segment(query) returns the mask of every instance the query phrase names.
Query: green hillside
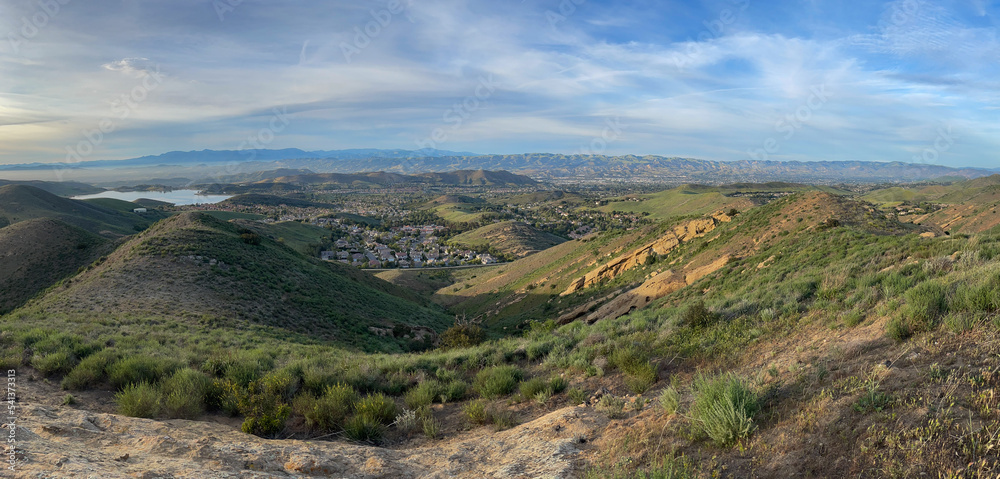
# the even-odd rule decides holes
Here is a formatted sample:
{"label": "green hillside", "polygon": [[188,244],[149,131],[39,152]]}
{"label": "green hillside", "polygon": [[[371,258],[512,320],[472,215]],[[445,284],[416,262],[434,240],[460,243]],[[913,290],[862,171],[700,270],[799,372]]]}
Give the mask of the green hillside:
{"label": "green hillside", "polygon": [[82,325],[98,320],[109,327],[145,321],[148,317],[178,325],[211,324],[224,329],[244,329],[257,325],[288,334],[301,334],[331,344],[369,350],[390,350],[408,347],[405,338],[381,338],[368,328],[422,327],[440,331],[449,321],[440,311],[404,300],[405,292],[356,270],[314,260],[272,240],[200,213],[185,213],[173,217],[132,238],[100,264],[77,276],[66,287],[51,291],[28,308],[12,313],[23,324],[59,322]]}
{"label": "green hillside", "polygon": [[154,217],[148,218],[141,215],[109,208],[88,202],[63,198],[31,186],[17,185],[0,186],[0,225],[7,223],[12,224],[31,219],[46,218],[54,218],[87,231],[105,236],[117,236],[133,234],[146,228],[158,218]]}
{"label": "green hillside", "polygon": [[469,248],[479,248],[488,247],[497,252],[515,257],[524,257],[552,247],[568,240],[537,229],[519,222],[510,221],[492,224],[452,237],[450,242]]}
{"label": "green hillside", "polygon": [[18,307],[32,297],[61,280],[75,273],[78,269],[91,263],[111,250],[111,244],[105,239],[57,220],[43,219],[28,220],[0,229],[0,315]]}

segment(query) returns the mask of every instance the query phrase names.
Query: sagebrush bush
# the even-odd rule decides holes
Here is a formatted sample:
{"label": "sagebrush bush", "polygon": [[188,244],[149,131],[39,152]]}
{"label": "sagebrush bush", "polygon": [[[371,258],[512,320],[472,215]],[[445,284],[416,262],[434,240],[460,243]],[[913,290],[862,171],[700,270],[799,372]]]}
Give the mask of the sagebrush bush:
{"label": "sagebrush bush", "polygon": [[463,414],[468,422],[473,425],[483,425],[488,424],[489,420],[486,403],[481,400],[468,402],[463,408]]}
{"label": "sagebrush bush", "polygon": [[904,317],[915,331],[930,331],[936,324],[937,320],[947,309],[946,289],[942,284],[936,281],[925,281],[905,293],[906,304],[903,311]]}
{"label": "sagebrush bush", "polygon": [[467,393],[468,388],[468,384],[461,380],[455,380],[448,382],[441,393],[442,402],[458,401],[464,399]]}
{"label": "sagebrush bush", "polygon": [[731,373],[716,376],[696,375],[693,385],[694,401],[691,407],[690,414],[697,430],[709,437],[717,445],[721,447],[731,446],[740,440],[748,437],[755,429],[753,418],[760,408],[759,399],[748,383],[742,378]]}
{"label": "sagebrush bush", "polygon": [[211,380],[202,373],[188,368],[177,371],[162,384],[161,389],[163,404],[163,409],[167,416],[174,418],[195,419],[205,411],[205,398]]}
{"label": "sagebrush bush", "polygon": [[404,398],[404,402],[407,407],[411,409],[417,409],[424,406],[430,405],[438,399],[444,389],[443,385],[439,382],[435,380],[429,380],[421,383],[409,391]]}
{"label": "sagebrush bush", "polygon": [[308,393],[299,396],[295,402],[295,410],[305,418],[308,427],[324,432],[333,432],[342,429],[348,416],[354,411],[357,400],[357,393],[350,386],[343,384],[327,386],[322,396],[317,398]]}
{"label": "sagebrush bush", "polygon": [[713,323],[717,320],[717,316],[710,311],[705,305],[704,301],[699,300],[687,307],[682,314],[681,319],[682,324],[689,326],[698,328],[705,327]]}
{"label": "sagebrush bush", "polygon": [[673,414],[678,411],[680,403],[680,396],[677,390],[670,386],[662,390],[659,399],[660,407],[668,414]]}
{"label": "sagebrush bush", "polygon": [[251,382],[240,399],[239,410],[246,417],[240,429],[246,433],[264,437],[271,437],[282,431],[291,412],[291,406],[285,403],[284,392],[288,390],[288,377],[280,375],[270,375],[256,381]]}
{"label": "sagebrush bush", "polygon": [[462,324],[453,326],[444,331],[440,336],[440,343],[442,348],[447,349],[472,347],[481,344],[485,339],[485,332],[480,326],[469,324]]}
{"label": "sagebrush bush", "polygon": [[505,396],[511,394],[516,388],[522,376],[521,370],[513,366],[494,366],[482,370],[476,375],[474,383],[474,389],[483,397],[489,399],[493,399]]}
{"label": "sagebrush bush", "polygon": [[119,413],[126,416],[154,419],[159,413],[161,409],[161,395],[159,390],[155,386],[145,382],[140,382],[128,385],[121,391],[115,394],[115,398],[118,408]]}
{"label": "sagebrush bush", "polygon": [[359,416],[364,416],[372,419],[384,425],[392,424],[397,414],[397,409],[396,405],[391,398],[381,393],[375,393],[367,396],[356,403],[355,408],[355,414]]}
{"label": "sagebrush bush", "polygon": [[344,432],[347,437],[355,441],[376,444],[380,444],[383,440],[387,428],[377,419],[366,415],[356,414],[347,420],[344,426]]}
{"label": "sagebrush bush", "polygon": [[63,389],[74,390],[83,390],[96,386],[101,380],[105,378],[107,369],[113,363],[118,360],[120,356],[115,351],[109,350],[102,350],[84,358],[64,377],[61,385]]}
{"label": "sagebrush bush", "polygon": [[42,355],[36,354],[32,360],[32,366],[45,376],[49,376],[68,373],[76,366],[76,361],[69,351],[65,350],[58,351]]}
{"label": "sagebrush bush", "polygon": [[526,400],[534,399],[540,392],[547,392],[550,397],[553,392],[547,382],[540,378],[535,377],[521,383],[519,389],[519,393],[522,398]]}
{"label": "sagebrush bush", "polygon": [[109,382],[116,388],[121,389],[130,384],[144,382],[155,384],[165,375],[172,373],[180,365],[176,362],[142,355],[136,355],[122,358],[111,365],[108,369]]}

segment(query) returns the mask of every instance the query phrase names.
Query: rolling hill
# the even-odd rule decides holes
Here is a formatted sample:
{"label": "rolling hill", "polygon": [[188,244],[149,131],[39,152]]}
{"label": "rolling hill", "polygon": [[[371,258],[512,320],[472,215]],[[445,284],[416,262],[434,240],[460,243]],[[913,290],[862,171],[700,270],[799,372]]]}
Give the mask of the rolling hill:
{"label": "rolling hill", "polygon": [[354,187],[423,186],[524,186],[537,184],[533,179],[503,171],[461,170],[446,172],[431,172],[409,175],[381,171],[355,174],[325,173],[300,174],[289,176],[277,176],[256,182],[256,186],[272,184],[307,185],[323,185],[331,187]]}
{"label": "rolling hill", "polygon": [[63,198],[31,186],[21,185],[9,185],[0,187],[0,226],[12,224],[31,219],[46,218],[54,218],[87,231],[109,237],[133,234],[146,228],[158,218],[148,218],[138,214],[107,208],[91,203]]}
{"label": "rolling hill", "polygon": [[487,225],[477,229],[463,233],[454,237],[449,241],[464,247],[477,248],[488,246],[501,253],[517,257],[524,257],[552,247],[568,240],[537,229],[519,222],[510,221]]}
{"label": "rolling hill", "polygon": [[80,268],[88,265],[113,249],[111,243],[106,239],[57,220],[41,218],[27,220],[0,229],[0,315],[12,310],[40,292],[74,273]]}
{"label": "rolling hill", "polygon": [[209,323],[221,328],[248,329],[256,325],[287,334],[305,335],[325,343],[370,350],[392,350],[406,345],[407,339],[393,337],[383,338],[373,328],[392,330],[396,326],[434,331],[443,329],[449,318],[437,309],[409,301],[409,294],[359,271],[309,258],[266,237],[204,214],[195,212],[176,215],[133,237],[103,261],[13,314],[30,321],[45,318],[61,318],[70,323],[83,324],[96,320],[129,323],[152,317],[180,324]]}

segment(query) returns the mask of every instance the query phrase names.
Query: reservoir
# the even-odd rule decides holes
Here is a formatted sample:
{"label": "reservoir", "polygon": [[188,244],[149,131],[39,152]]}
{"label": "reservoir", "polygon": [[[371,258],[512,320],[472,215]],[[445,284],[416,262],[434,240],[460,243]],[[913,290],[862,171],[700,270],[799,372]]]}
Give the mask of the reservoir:
{"label": "reservoir", "polygon": [[172,203],[178,206],[186,205],[207,204],[213,204],[218,203],[232,197],[232,195],[199,195],[197,190],[174,190],[169,192],[149,191],[121,192],[115,191],[107,191],[96,194],[76,196],[71,198],[78,200],[101,198],[112,198],[131,202],[137,199],[143,198]]}

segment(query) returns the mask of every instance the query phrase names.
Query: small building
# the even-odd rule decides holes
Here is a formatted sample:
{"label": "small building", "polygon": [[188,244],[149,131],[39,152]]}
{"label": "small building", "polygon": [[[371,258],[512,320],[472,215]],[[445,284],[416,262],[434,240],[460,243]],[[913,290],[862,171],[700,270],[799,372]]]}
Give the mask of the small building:
{"label": "small building", "polygon": [[135,213],[147,213],[147,208],[141,207],[139,208],[134,208],[133,211]]}

